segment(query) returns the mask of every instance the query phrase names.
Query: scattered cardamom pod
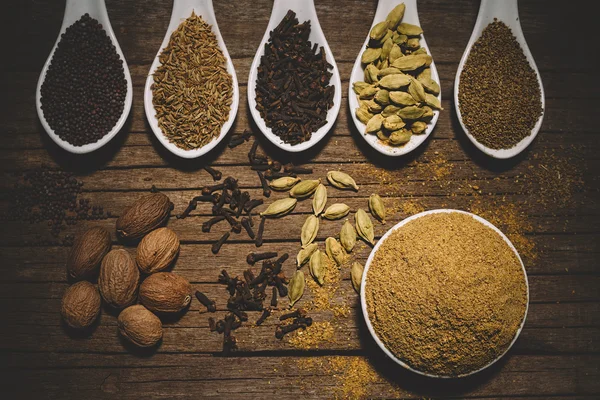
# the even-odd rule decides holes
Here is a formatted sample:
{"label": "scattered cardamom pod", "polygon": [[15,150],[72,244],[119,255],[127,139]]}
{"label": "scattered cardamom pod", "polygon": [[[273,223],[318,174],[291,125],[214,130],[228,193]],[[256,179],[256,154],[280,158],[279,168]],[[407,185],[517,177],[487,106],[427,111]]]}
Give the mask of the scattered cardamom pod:
{"label": "scattered cardamom pod", "polygon": [[325,240],[326,249],[326,253],[330,259],[336,263],[339,266],[343,264],[346,258],[346,255],[342,246],[334,237],[330,237]]}
{"label": "scattered cardamom pod", "polygon": [[385,206],[383,201],[381,197],[377,194],[371,194],[368,202],[369,208],[373,216],[383,223],[385,223],[386,213]]}
{"label": "scattered cardamom pod", "polygon": [[322,216],[329,220],[335,220],[340,219],[344,217],[349,213],[350,209],[346,204],[340,203],[334,203],[328,207],[325,211]]}
{"label": "scattered cardamom pod", "polygon": [[351,269],[351,279],[353,287],[358,294],[360,294],[360,290],[362,281],[362,277],[364,269],[364,267],[360,264],[358,262],[354,262]]}
{"label": "scattered cardamom pod", "polygon": [[288,177],[283,177],[272,180],[269,185],[273,190],[280,191],[285,191],[289,190],[297,183],[301,180],[300,178]]}
{"label": "scattered cardamom pod", "polygon": [[363,53],[361,57],[361,62],[364,64],[369,64],[379,59],[383,50],[380,48],[367,48]]}
{"label": "scattered cardamom pod", "polygon": [[275,201],[268,206],[266,210],[260,213],[261,216],[270,217],[280,217],[286,215],[292,211],[295,207],[297,203],[297,199],[293,198],[284,198]]}
{"label": "scattered cardamom pod", "polygon": [[313,242],[317,235],[319,228],[319,220],[316,216],[311,214],[307,218],[302,228],[301,233],[301,243],[303,248],[304,248]]}
{"label": "scattered cardamom pod", "polygon": [[398,33],[409,36],[418,36],[422,34],[423,30],[419,26],[407,23],[400,23],[397,27],[397,29]]}
{"label": "scattered cardamom pod", "polygon": [[318,245],[316,243],[312,243],[307,246],[299,251],[297,255],[297,268],[301,268],[306,262],[308,262],[312,254],[318,249]]}
{"label": "scattered cardamom pod", "polygon": [[303,295],[305,287],[305,278],[304,273],[300,270],[296,270],[289,282],[288,287],[288,295],[290,303],[289,306],[292,307]]}
{"label": "scattered cardamom pod", "polygon": [[290,196],[293,198],[300,198],[300,199],[308,197],[314,193],[321,182],[319,178],[318,180],[306,180],[302,181],[294,186],[290,191]]}
{"label": "scattered cardamom pod", "polygon": [[408,130],[404,129],[400,129],[391,133],[389,137],[389,143],[394,146],[398,146],[403,145],[409,142],[411,137],[412,137],[412,132]]}
{"label": "scattered cardamom pod", "polygon": [[386,20],[388,23],[388,29],[395,30],[397,29],[398,25],[402,19],[404,15],[405,11],[405,4],[401,3],[389,12],[387,18],[386,16]]}
{"label": "scattered cardamom pod", "polygon": [[310,257],[309,266],[309,270],[311,275],[319,285],[323,286],[326,269],[324,262],[326,262],[321,251],[317,249]]}
{"label": "scattered cardamom pod", "polygon": [[370,34],[370,39],[377,41],[381,39],[387,34],[388,28],[388,23],[389,22],[385,21],[377,24],[371,29]]}
{"label": "scattered cardamom pod", "polygon": [[341,244],[347,252],[351,252],[356,244],[356,240],[357,236],[356,231],[353,225],[347,219],[341,228],[340,235],[340,242]]}
{"label": "scattered cardamom pod", "polygon": [[403,87],[409,85],[412,80],[411,76],[405,74],[399,73],[401,74],[397,74],[387,75],[381,78],[379,82],[379,86],[386,89],[391,90],[398,90]]}
{"label": "scattered cardamom pod", "polygon": [[357,234],[370,244],[374,244],[374,229],[373,224],[370,218],[366,212],[361,208],[357,210],[355,216],[356,228]]}
{"label": "scattered cardamom pod", "polygon": [[339,171],[329,171],[327,174],[327,178],[330,183],[335,187],[339,189],[352,189],[358,192],[358,187],[355,181],[351,176],[346,173]]}
{"label": "scattered cardamom pod", "polygon": [[380,130],[382,126],[382,124],[385,118],[380,114],[376,114],[367,122],[365,131],[369,134],[370,133],[374,133]]}
{"label": "scattered cardamom pod", "polygon": [[319,184],[315,191],[313,199],[312,204],[314,215],[319,216],[323,211],[326,205],[328,197],[326,188],[323,184]]}

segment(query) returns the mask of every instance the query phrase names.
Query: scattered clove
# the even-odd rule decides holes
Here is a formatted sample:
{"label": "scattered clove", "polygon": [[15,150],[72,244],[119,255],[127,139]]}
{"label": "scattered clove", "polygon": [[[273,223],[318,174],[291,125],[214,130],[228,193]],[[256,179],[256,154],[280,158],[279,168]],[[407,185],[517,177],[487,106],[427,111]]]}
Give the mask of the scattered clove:
{"label": "scattered clove", "polygon": [[253,265],[257,262],[260,261],[276,257],[278,256],[278,252],[266,252],[262,253],[249,253],[247,256],[247,260],[246,260],[248,264]]}
{"label": "scattered clove", "polygon": [[226,232],[223,236],[212,245],[211,250],[213,254],[217,254],[222,246],[230,236],[230,232]]}
{"label": "scattered clove", "polygon": [[265,176],[261,171],[257,171],[262,187],[263,191],[263,196],[268,198],[271,194],[271,189],[268,184],[267,179],[266,181]]}
{"label": "scattered clove", "polygon": [[222,175],[223,174],[219,171],[209,166],[203,166],[204,170],[208,172],[212,177],[214,181],[217,181],[221,179]]}
{"label": "scattered clove", "polygon": [[243,219],[242,217],[241,224],[242,226],[246,231],[249,237],[254,240],[255,239],[255,235],[252,229],[250,219],[246,217],[244,217]]}
{"label": "scattered clove", "polygon": [[273,287],[272,289],[272,293],[271,300],[270,304],[272,308],[277,308],[278,302],[278,291],[276,287]]}
{"label": "scattered clove", "polygon": [[211,227],[215,224],[224,220],[225,220],[225,217],[221,215],[213,217],[209,220],[204,222],[202,225],[202,232],[206,233],[210,232]]}
{"label": "scattered clove", "polygon": [[265,308],[267,309],[264,309],[262,314],[256,322],[256,325],[259,326],[271,315],[271,311],[269,308]]}
{"label": "scattered clove", "polygon": [[216,312],[216,305],[215,301],[211,300],[203,293],[199,291],[196,291],[195,294],[196,297],[202,305],[203,304],[207,309],[207,311],[212,313]]}
{"label": "scattered clove", "polygon": [[261,217],[261,219],[255,241],[255,246],[257,247],[261,247],[263,243],[263,236],[266,217]]}

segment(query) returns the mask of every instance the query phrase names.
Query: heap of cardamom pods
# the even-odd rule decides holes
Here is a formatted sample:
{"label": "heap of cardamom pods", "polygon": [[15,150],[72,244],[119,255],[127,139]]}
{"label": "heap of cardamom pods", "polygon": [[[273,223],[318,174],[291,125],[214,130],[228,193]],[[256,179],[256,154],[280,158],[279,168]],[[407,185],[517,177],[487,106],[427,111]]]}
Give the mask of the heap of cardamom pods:
{"label": "heap of cardamom pods", "polygon": [[366,125],[365,134],[375,134],[383,142],[392,146],[401,146],[409,142],[413,134],[421,134],[426,131],[428,123],[434,116],[434,110],[441,110],[441,104],[438,98],[440,87],[438,83],[432,79],[430,66],[432,59],[425,48],[421,47],[419,38],[423,32],[419,26],[401,22],[406,6],[402,3],[394,8],[388,15],[386,20],[375,25],[370,32],[370,39],[367,47],[362,54],[361,61],[364,66],[364,81],[354,82],[353,89],[358,96],[359,106],[355,111],[356,117]]}
{"label": "heap of cardamom pods", "polygon": [[[289,191],[289,197],[277,200],[270,204],[265,211],[261,213],[261,217],[274,218],[282,217],[293,211],[298,201],[313,196],[312,201],[313,214],[309,215],[303,225],[300,239],[302,248],[297,255],[297,269],[288,286],[289,292],[290,308],[303,296],[305,285],[305,277],[301,269],[308,262],[310,275],[319,285],[323,285],[328,263],[333,263],[339,267],[346,262],[356,243],[358,236],[369,244],[374,245],[374,227],[370,217],[364,209],[358,209],[355,214],[355,225],[346,219],[340,230],[339,240],[333,237],[328,237],[325,241],[325,251],[319,250],[318,244],[314,242],[318,234],[320,223],[319,217],[329,220],[339,220],[347,216],[350,211],[350,206],[342,203],[333,203],[326,208],[328,198],[326,186],[322,184],[320,179],[302,180],[298,178],[284,177],[270,181],[270,187],[277,191]],[[358,186],[352,176],[340,171],[328,171],[327,180],[331,186],[341,190],[351,190],[358,191]],[[379,195],[373,193],[369,198],[368,205],[372,215],[381,222],[385,222],[385,209],[383,201]],[[355,290],[359,292],[363,269],[362,265],[356,262],[352,266],[351,273],[352,283]]]}

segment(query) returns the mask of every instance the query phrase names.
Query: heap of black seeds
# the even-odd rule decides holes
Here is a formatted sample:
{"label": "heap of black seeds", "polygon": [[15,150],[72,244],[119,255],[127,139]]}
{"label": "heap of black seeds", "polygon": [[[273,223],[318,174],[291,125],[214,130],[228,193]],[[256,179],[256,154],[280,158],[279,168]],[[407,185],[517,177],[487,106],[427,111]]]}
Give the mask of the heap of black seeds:
{"label": "heap of black seeds", "polygon": [[33,223],[47,222],[52,236],[56,237],[65,226],[75,224],[80,220],[97,220],[109,218],[111,213],[105,213],[102,206],[92,206],[89,199],[79,198],[83,184],[71,173],[44,167],[16,175],[14,188],[6,193],[2,200],[7,202],[7,211],[0,216],[3,221],[17,221]]}
{"label": "heap of black seeds", "polygon": [[481,36],[475,43],[467,59],[460,77],[458,97],[462,120],[470,133],[478,142],[492,149],[508,149],[513,147],[530,134],[542,113],[541,92],[537,76],[527,59],[521,47],[507,25],[499,21],[494,21],[484,29]]}
{"label": "heap of black seeds", "polygon": [[65,30],[54,54],[41,89],[41,105],[45,119],[49,125],[60,138],[76,146],[80,146],[96,142],[106,135],[115,125],[123,111],[127,88],[122,61],[106,32],[98,21],[86,14]]}

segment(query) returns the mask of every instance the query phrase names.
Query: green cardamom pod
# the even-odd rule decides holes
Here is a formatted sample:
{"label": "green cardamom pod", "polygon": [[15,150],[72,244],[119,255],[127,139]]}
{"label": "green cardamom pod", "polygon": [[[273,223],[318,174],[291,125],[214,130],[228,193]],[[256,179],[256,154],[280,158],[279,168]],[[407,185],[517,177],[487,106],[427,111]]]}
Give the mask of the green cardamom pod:
{"label": "green cardamom pod", "polygon": [[419,49],[420,47],[420,42],[418,38],[411,38],[407,40],[406,47],[408,50],[415,51]]}
{"label": "green cardamom pod", "polygon": [[373,84],[378,82],[378,74],[379,70],[375,65],[371,64],[370,64],[366,66],[364,73],[364,77],[366,82],[371,83]]}
{"label": "green cardamom pod", "polygon": [[365,88],[372,85],[369,84],[369,83],[361,81],[359,81],[353,83],[353,89],[356,94],[359,95],[361,91]]}
{"label": "green cardamom pod", "polygon": [[326,248],[326,252],[329,258],[335,262],[339,266],[343,264],[346,258],[346,255],[342,246],[335,238],[330,237],[325,240]]}
{"label": "green cardamom pod", "polygon": [[382,110],[382,106],[376,102],[372,100],[367,100],[366,103],[367,108],[370,113],[380,113]]}
{"label": "green cardamom pod", "polygon": [[308,180],[302,181],[294,186],[290,191],[290,196],[293,198],[300,198],[300,199],[308,197],[314,193],[320,183],[320,179],[315,180]]}
{"label": "green cardamom pod", "polygon": [[389,95],[390,101],[395,104],[402,106],[408,106],[416,104],[416,102],[414,98],[409,94],[405,92],[397,91],[392,91]]}
{"label": "green cardamom pod", "polygon": [[319,216],[323,211],[327,202],[327,189],[323,184],[319,184],[316,190],[314,195],[312,204],[314,215]]}
{"label": "green cardamom pod", "polygon": [[423,85],[416,79],[412,79],[412,80],[408,87],[408,93],[418,102],[425,102],[426,98],[425,97],[425,91]]}
{"label": "green cardamom pod", "polygon": [[391,133],[389,137],[389,141],[390,145],[397,146],[403,145],[409,142],[412,136],[412,132],[408,130],[404,129],[400,129]]}
{"label": "green cardamom pod", "polygon": [[391,116],[386,118],[383,122],[383,126],[386,130],[390,131],[394,131],[398,130],[402,128],[406,125],[401,118],[397,115],[393,115]]}
{"label": "green cardamom pod", "polygon": [[379,82],[379,86],[389,90],[397,90],[410,84],[411,80],[412,80],[411,76],[403,74],[395,74],[391,75],[387,75],[382,78]]}
{"label": "green cardamom pod", "polygon": [[426,92],[428,92],[436,96],[440,93],[440,87],[438,83],[434,81],[431,77],[431,68],[426,68],[416,77],[423,86]]}
{"label": "green cardamom pod", "polygon": [[378,77],[380,78],[384,77],[388,75],[399,74],[401,74],[401,71],[399,69],[391,67],[386,67],[388,68],[381,69],[379,70]]}
{"label": "green cardamom pod", "polygon": [[309,266],[309,270],[311,275],[319,285],[323,286],[326,269],[326,267],[324,264],[325,261],[322,253],[320,250],[316,250],[310,257]]}
{"label": "green cardamom pod", "polygon": [[375,95],[374,97],[374,101],[383,106],[389,104],[389,93],[387,90],[383,89],[379,89]]}
{"label": "green cardamom pod", "polygon": [[351,252],[355,245],[356,241],[356,231],[353,225],[347,220],[346,220],[341,229],[340,234],[340,242],[341,244],[347,252]]}
{"label": "green cardamom pod", "polygon": [[389,63],[387,58],[384,60],[379,62],[378,68],[379,70],[384,69],[389,67]]}
{"label": "green cardamom pod", "polygon": [[374,229],[373,224],[370,218],[366,212],[362,209],[358,209],[355,215],[356,228],[357,234],[370,244],[374,244]]}
{"label": "green cardamom pod", "polygon": [[389,54],[394,43],[393,43],[391,37],[389,38],[383,42],[382,50],[380,55],[380,59],[383,63],[383,61],[388,59]]}
{"label": "green cardamom pod", "polygon": [[[424,112],[423,108],[418,107],[414,106],[410,106],[402,108],[397,114],[404,120],[416,120],[420,118],[424,113]],[[392,97],[390,96],[391,100],[394,101]]]}
{"label": "green cardamom pod", "polygon": [[385,206],[383,201],[381,197],[377,194],[372,194],[369,198],[368,205],[369,203],[369,208],[373,216],[383,223],[385,223],[386,213]]}
{"label": "green cardamom pod", "polygon": [[364,267],[360,264],[358,262],[354,262],[351,269],[351,279],[353,287],[358,294],[360,294],[363,273],[364,271]]}
{"label": "green cardamom pod", "polygon": [[415,121],[411,126],[411,130],[413,134],[421,134],[425,131],[427,127],[427,123],[420,121]]}
{"label": "green cardamom pod", "polygon": [[397,113],[401,108],[394,105],[388,105],[382,110],[381,115],[385,118],[389,117],[389,116],[397,114]]}
{"label": "green cardamom pod", "polygon": [[306,262],[308,262],[312,254],[318,249],[318,245],[316,243],[312,243],[307,246],[299,251],[297,255],[297,268],[301,268]]}
{"label": "green cardamom pod", "polygon": [[318,233],[319,227],[319,219],[314,215],[309,215],[303,225],[301,232],[301,243],[303,248],[312,243],[316,237]]}
{"label": "green cardamom pod", "polygon": [[397,29],[398,33],[409,36],[418,36],[422,34],[423,30],[419,26],[407,23],[400,23],[397,27]]}
{"label": "green cardamom pod", "polygon": [[366,87],[360,92],[359,97],[360,99],[365,100],[372,99],[378,91],[379,89],[376,87],[372,85]]}
{"label": "green cardamom pod", "polygon": [[334,203],[328,207],[325,211],[322,216],[329,220],[334,220],[341,219],[349,213],[350,209],[346,204],[340,203]]}
{"label": "green cardamom pod", "polygon": [[382,52],[382,48],[367,48],[362,54],[361,58],[361,62],[364,64],[369,64],[377,60],[379,60]]}
{"label": "green cardamom pod", "polygon": [[382,45],[388,40],[391,39],[392,35],[393,35],[393,31],[389,29],[386,32],[386,33],[383,38],[379,40],[379,44]]}
{"label": "green cardamom pod", "polygon": [[403,54],[401,49],[398,44],[394,44],[391,49],[389,54],[388,59],[390,65],[393,65],[394,62],[400,58],[404,57],[404,54]]}
{"label": "green cardamom pod", "polygon": [[366,133],[374,133],[381,129],[384,118],[381,114],[376,114],[370,119],[366,125]]}
{"label": "green cardamom pod", "polygon": [[429,121],[433,118],[434,114],[433,110],[431,107],[427,106],[424,106],[422,107],[423,111],[423,115],[418,119],[420,120],[428,122]]}
{"label": "green cardamom pod", "polygon": [[406,4],[402,3],[398,5],[387,15],[386,20],[388,23],[388,29],[396,30],[398,25],[402,19],[404,15],[405,11],[405,5]]}
{"label": "green cardamom pod", "polygon": [[284,198],[275,201],[268,206],[266,210],[260,213],[261,216],[270,217],[280,217],[286,215],[292,211],[295,207],[297,203],[297,199],[293,198]]}
{"label": "green cardamom pod", "polygon": [[426,49],[423,47],[421,47],[411,53],[412,55],[427,54],[428,54]]}
{"label": "green cardamom pod", "polygon": [[289,282],[288,287],[288,295],[290,303],[290,308],[303,296],[305,287],[305,278],[304,273],[300,270],[296,270]]}
{"label": "green cardamom pod", "polygon": [[429,106],[435,109],[441,110],[442,109],[440,101],[437,97],[429,93],[427,93],[425,99],[425,103]]}
{"label": "green cardamom pod", "polygon": [[358,192],[358,187],[354,179],[348,174],[341,171],[329,171],[327,174],[327,179],[331,185],[339,189],[352,189]]}
{"label": "green cardamom pod", "polygon": [[286,191],[291,189],[294,185],[300,181],[300,178],[288,177],[282,177],[274,180],[270,182],[269,186],[274,190],[279,191]]}
{"label": "green cardamom pod", "polygon": [[413,54],[398,58],[391,63],[391,66],[399,69],[402,71],[413,71],[425,65],[431,65],[431,56],[424,54],[411,55]]}
{"label": "green cardamom pod", "polygon": [[388,138],[388,134],[387,131],[381,130],[377,132],[376,131],[376,135],[378,139],[384,142],[387,142]]}
{"label": "green cardamom pod", "polygon": [[366,108],[360,107],[356,109],[355,114],[358,120],[364,124],[367,124],[368,122],[373,116],[368,110],[368,108]]}
{"label": "green cardamom pod", "polygon": [[374,26],[373,27],[370,32],[370,39],[376,41],[377,41],[383,38],[387,33],[388,29],[388,25],[387,21],[386,21],[378,23]]}
{"label": "green cardamom pod", "polygon": [[400,46],[406,44],[408,39],[408,37],[407,36],[396,32],[396,33],[395,37],[393,34],[392,39],[394,42],[394,43]]}

